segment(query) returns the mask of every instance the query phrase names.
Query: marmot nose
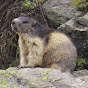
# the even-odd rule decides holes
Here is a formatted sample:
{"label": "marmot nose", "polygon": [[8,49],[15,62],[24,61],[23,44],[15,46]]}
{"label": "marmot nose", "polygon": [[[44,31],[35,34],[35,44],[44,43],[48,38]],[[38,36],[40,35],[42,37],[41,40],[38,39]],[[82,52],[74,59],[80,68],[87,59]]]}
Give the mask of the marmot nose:
{"label": "marmot nose", "polygon": [[17,28],[16,21],[14,19],[11,23],[12,30],[15,30],[16,32]]}
{"label": "marmot nose", "polygon": [[12,20],[11,24],[13,25],[18,24],[20,24],[20,20],[17,18],[13,20]]}
{"label": "marmot nose", "polygon": [[16,24],[14,20],[10,23],[13,25],[15,25]]}

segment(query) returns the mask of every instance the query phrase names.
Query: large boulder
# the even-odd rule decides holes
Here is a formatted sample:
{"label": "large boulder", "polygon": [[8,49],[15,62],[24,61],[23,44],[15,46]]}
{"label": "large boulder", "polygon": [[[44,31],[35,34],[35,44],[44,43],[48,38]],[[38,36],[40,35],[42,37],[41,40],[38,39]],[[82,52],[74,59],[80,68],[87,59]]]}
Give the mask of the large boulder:
{"label": "large boulder", "polygon": [[69,73],[61,73],[59,70],[44,68],[45,69],[41,68],[25,68],[21,69],[15,68],[11,67],[13,68],[9,68],[6,70],[0,70],[0,88],[88,88],[88,72],[87,70],[74,72],[73,71],[73,75]]}
{"label": "large boulder", "polygon": [[54,26],[58,26],[68,21],[69,19],[76,18],[82,14],[80,11],[76,11],[75,8],[75,6],[71,6],[70,3],[74,0],[51,0],[47,1],[43,6],[43,9],[45,14],[47,18]]}

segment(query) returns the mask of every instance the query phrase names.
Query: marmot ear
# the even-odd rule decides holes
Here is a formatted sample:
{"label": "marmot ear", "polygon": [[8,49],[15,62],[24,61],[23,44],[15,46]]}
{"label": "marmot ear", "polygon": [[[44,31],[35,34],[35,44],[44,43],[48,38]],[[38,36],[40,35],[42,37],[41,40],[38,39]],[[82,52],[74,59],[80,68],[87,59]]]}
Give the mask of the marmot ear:
{"label": "marmot ear", "polygon": [[35,26],[37,22],[38,21],[33,21],[32,26]]}

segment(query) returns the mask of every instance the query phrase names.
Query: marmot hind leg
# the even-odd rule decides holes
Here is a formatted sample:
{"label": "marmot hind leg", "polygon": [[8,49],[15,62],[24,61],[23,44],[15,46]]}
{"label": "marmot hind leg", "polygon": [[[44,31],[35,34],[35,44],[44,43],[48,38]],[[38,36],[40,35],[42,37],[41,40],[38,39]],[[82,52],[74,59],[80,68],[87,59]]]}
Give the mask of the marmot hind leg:
{"label": "marmot hind leg", "polygon": [[58,70],[62,72],[71,72],[70,69],[65,66],[61,65],[58,63],[53,63],[53,64],[45,66],[44,68],[53,68]]}

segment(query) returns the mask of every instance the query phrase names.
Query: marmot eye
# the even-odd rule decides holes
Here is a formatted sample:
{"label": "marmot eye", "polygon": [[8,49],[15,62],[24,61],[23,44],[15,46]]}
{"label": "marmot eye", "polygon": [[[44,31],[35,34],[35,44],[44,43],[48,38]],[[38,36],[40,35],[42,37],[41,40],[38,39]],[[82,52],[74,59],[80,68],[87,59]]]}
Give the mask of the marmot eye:
{"label": "marmot eye", "polygon": [[30,23],[28,21],[24,21],[21,23],[25,24]]}

